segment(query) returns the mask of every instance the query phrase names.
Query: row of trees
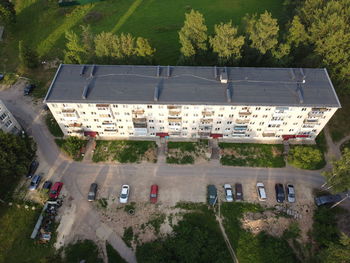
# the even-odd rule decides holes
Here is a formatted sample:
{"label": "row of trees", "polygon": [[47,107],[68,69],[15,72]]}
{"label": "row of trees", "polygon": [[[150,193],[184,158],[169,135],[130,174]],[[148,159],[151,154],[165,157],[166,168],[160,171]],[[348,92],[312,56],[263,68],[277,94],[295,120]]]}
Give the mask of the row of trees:
{"label": "row of trees", "polygon": [[0,23],[7,25],[15,22],[16,20],[16,12],[14,6],[14,5],[11,1],[7,0],[0,0]]}
{"label": "row of trees", "polygon": [[289,54],[290,46],[286,43],[279,43],[279,27],[276,19],[272,17],[271,13],[266,11],[262,14],[258,15],[247,15],[244,19],[245,36],[238,34],[238,27],[232,25],[232,21],[225,23],[221,23],[214,26],[214,36],[208,36],[204,18],[202,14],[192,9],[189,13],[185,14],[185,20],[184,25],[179,32],[179,39],[181,46],[180,50],[185,61],[191,61],[195,63],[199,56],[205,54],[206,56],[210,48],[217,56],[219,64],[237,64],[242,57],[242,53],[248,53],[250,48],[258,52],[261,56],[268,55],[280,59]]}
{"label": "row of trees", "polygon": [[72,31],[68,31],[66,34],[67,41],[64,59],[65,63],[80,63],[78,64],[99,62],[100,63],[124,63],[128,64],[139,63],[150,63],[155,52],[155,48],[152,48],[148,40],[141,37],[136,38],[129,33],[125,34],[116,35],[110,32],[102,32],[96,35],[92,33],[90,26],[81,26],[82,31],[80,35]]}

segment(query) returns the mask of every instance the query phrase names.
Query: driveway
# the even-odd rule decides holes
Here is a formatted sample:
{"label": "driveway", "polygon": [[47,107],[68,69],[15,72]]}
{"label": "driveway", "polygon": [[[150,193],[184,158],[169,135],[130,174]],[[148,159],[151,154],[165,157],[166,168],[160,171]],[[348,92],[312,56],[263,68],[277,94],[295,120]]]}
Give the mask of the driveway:
{"label": "driveway", "polygon": [[[245,191],[255,191],[246,187],[255,185],[256,181],[262,181],[268,183],[267,190],[271,193],[268,198],[273,198],[273,186],[275,182],[285,183],[290,182],[296,185],[302,184],[311,188],[319,187],[325,182],[319,171],[307,171],[291,168],[257,168],[229,167],[221,166],[217,160],[197,165],[176,166],[161,162],[154,164],[148,163],[119,165],[115,164],[111,165],[76,162],[69,160],[60,152],[55,143],[45,124],[41,101],[33,102],[31,98],[22,96],[22,85],[0,92],[0,97],[15,116],[28,133],[32,135],[38,146],[37,154],[40,161],[40,166],[38,172],[43,172],[50,179],[54,181],[59,180],[63,182],[66,195],[67,213],[71,213],[70,218],[74,218],[73,222],[68,220],[69,224],[65,229],[60,229],[64,234],[59,235],[61,245],[79,237],[101,240],[105,239],[129,262],[136,262],[134,252],[126,246],[119,236],[111,229],[102,224],[98,213],[86,199],[89,186],[92,182],[98,182],[101,195],[118,197],[121,184],[131,184],[131,201],[148,201],[150,184],[157,183],[160,188],[159,201],[164,204],[174,205],[179,201],[205,202],[206,194],[206,185],[214,183],[219,185],[238,182],[242,183]],[[62,220],[65,220],[65,215],[62,215]]]}

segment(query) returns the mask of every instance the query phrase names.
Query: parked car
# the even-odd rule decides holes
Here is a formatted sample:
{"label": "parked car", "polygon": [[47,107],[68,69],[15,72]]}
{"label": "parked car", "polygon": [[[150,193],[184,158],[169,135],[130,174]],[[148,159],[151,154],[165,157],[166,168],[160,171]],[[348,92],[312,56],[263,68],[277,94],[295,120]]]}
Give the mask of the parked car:
{"label": "parked car", "polygon": [[208,201],[209,205],[215,206],[214,205],[216,204],[217,198],[217,190],[215,186],[213,185],[208,185],[207,189],[208,191]]}
{"label": "parked car", "polygon": [[127,203],[128,201],[130,189],[130,186],[128,185],[122,185],[121,193],[120,194],[119,199],[120,203]]}
{"label": "parked car", "polygon": [[157,202],[158,194],[158,189],[159,189],[158,185],[155,184],[151,186],[150,195],[150,201],[151,203],[155,203]]}
{"label": "parked car", "polygon": [[256,185],[257,188],[258,198],[260,201],[266,201],[267,197],[265,189],[264,184],[260,182],[259,181]]}
{"label": "parked car", "polygon": [[238,201],[243,201],[243,191],[242,184],[238,183],[237,183],[235,185],[235,200]]}
{"label": "parked car", "polygon": [[56,182],[51,188],[49,195],[49,198],[52,199],[57,199],[59,196],[61,190],[63,186],[63,183],[61,182]]}
{"label": "parked car", "polygon": [[96,197],[97,191],[98,186],[97,183],[92,183],[90,186],[89,192],[88,195],[88,201],[95,201]]}
{"label": "parked car", "polygon": [[39,165],[39,162],[37,160],[33,160],[30,165],[28,171],[27,175],[26,176],[27,178],[31,178],[33,176],[37,169]]}
{"label": "parked car", "polygon": [[315,197],[315,202],[317,206],[339,202],[341,200],[341,196],[338,194],[336,195],[328,195],[317,197]]}
{"label": "parked car", "polygon": [[38,187],[42,178],[40,175],[34,175],[31,181],[29,186],[29,190],[36,190]]}
{"label": "parked car", "polygon": [[33,84],[29,84],[25,86],[24,91],[24,95],[28,95],[32,92],[35,87],[35,85]]}
{"label": "parked car", "polygon": [[234,195],[233,190],[230,184],[224,184],[224,186],[223,186],[225,191],[226,201],[231,202],[233,201],[233,197]]}
{"label": "parked car", "polygon": [[4,79],[4,74],[0,73],[0,81]]}
{"label": "parked car", "polygon": [[293,203],[294,203],[296,199],[295,198],[295,190],[293,185],[291,184],[287,184],[286,188],[287,198],[288,202]]}
{"label": "parked car", "polygon": [[283,203],[285,199],[285,194],[283,184],[278,183],[278,184],[275,185],[276,197],[277,202],[279,203]]}
{"label": "parked car", "polygon": [[51,189],[52,183],[51,181],[45,181],[42,187],[43,190],[49,191]]}

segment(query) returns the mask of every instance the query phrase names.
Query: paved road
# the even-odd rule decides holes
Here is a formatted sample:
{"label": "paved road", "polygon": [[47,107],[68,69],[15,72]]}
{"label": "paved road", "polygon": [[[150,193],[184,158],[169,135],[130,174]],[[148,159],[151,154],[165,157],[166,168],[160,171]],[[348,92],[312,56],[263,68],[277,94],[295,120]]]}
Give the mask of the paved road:
{"label": "paved road", "polygon": [[5,91],[0,91],[0,99],[4,100],[6,105],[36,142],[38,147],[38,155],[40,162],[40,170],[53,180],[62,180],[76,208],[76,219],[72,227],[71,233],[92,233],[98,236],[102,236],[101,231],[106,234],[104,238],[109,240],[114,248],[129,262],[137,262],[132,250],[125,246],[121,238],[112,231],[106,230],[101,222],[98,214],[85,199],[90,183],[94,181],[98,182],[104,193],[110,196],[118,196],[118,187],[123,183],[129,183],[132,187],[132,198],[136,201],[148,201],[148,186],[155,182],[163,189],[167,189],[165,193],[160,196],[160,201],[168,202],[172,205],[180,200],[189,201],[205,201],[205,185],[209,183],[241,182],[243,185],[252,184],[257,181],[303,184],[311,188],[319,187],[325,182],[319,171],[305,171],[289,167],[280,169],[229,167],[221,166],[217,160],[198,165],[180,166],[166,164],[161,162],[154,164],[147,163],[118,165],[112,164],[94,164],[90,162],[72,162],[61,153],[57,147],[43,120],[44,113],[41,102],[32,103],[31,97],[23,97],[21,86],[17,86]]}

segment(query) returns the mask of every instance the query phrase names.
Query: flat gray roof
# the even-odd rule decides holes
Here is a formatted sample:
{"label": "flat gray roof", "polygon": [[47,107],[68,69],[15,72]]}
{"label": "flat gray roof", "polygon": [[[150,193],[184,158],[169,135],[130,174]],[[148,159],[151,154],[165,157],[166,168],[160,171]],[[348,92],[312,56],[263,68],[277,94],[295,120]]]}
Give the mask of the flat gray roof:
{"label": "flat gray roof", "polygon": [[[112,103],[135,104],[195,104],[218,105],[250,105],[331,107],[341,107],[338,99],[326,69],[296,68],[213,67],[177,66],[144,66],[122,65],[74,65],[62,64],[58,69],[47,94],[44,102],[79,103]],[[228,79],[227,83],[221,83],[220,74]]]}

